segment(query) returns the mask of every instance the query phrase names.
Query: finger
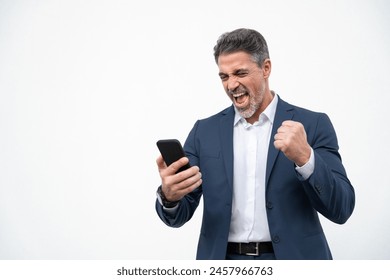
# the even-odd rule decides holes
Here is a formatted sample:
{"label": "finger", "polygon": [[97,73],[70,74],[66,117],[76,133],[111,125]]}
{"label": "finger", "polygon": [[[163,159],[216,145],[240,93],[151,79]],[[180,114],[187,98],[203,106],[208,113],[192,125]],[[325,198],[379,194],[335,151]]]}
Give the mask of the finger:
{"label": "finger", "polygon": [[279,132],[274,135],[274,140],[281,140],[285,139],[287,135],[286,132],[282,131],[283,132]]}
{"label": "finger", "polygon": [[[186,188],[188,185],[192,184],[195,180],[200,178],[201,177],[198,166],[194,166],[190,168],[184,171],[178,173],[168,174],[168,173],[173,171],[171,170],[167,173],[168,168],[162,172],[160,172],[160,176],[161,174],[163,188],[167,187],[168,191],[171,192],[175,193],[177,190]],[[198,174],[197,178],[193,176],[197,175]]]}
{"label": "finger", "polygon": [[163,182],[162,184],[164,193],[168,199],[172,200],[173,198],[177,198],[183,196],[187,193],[191,192],[195,187],[200,185],[202,181],[201,177],[202,177],[201,173],[200,173],[198,168],[194,166],[190,168],[193,172],[189,175],[185,175],[187,170],[174,175],[163,178]]}
{"label": "finger", "polygon": [[[170,199],[175,200],[179,200],[187,194],[191,192],[197,188],[201,186],[202,182],[203,182],[201,178],[197,177],[198,178],[189,178],[186,182],[182,182],[184,187],[174,189],[176,190],[171,190],[171,193],[168,194],[167,198],[170,197]],[[196,179],[192,181],[191,179]]]}
{"label": "finger", "polygon": [[279,134],[282,133],[286,133],[287,132],[289,128],[286,126],[281,126],[277,129],[277,133]]}
{"label": "finger", "polygon": [[170,165],[169,164],[168,168],[167,168],[170,174],[175,174],[178,170],[189,162],[189,159],[187,157],[183,157],[178,160],[174,162]]}
{"label": "finger", "polygon": [[187,180],[188,179],[197,175],[200,174],[198,166],[193,166],[188,169],[180,172],[176,174],[175,174],[173,179],[175,182],[177,184]]}
{"label": "finger", "polygon": [[179,174],[175,175],[178,177],[177,180],[177,189],[183,189],[188,188],[188,187],[196,182],[201,179],[202,175],[199,171],[199,168],[196,166],[192,167],[191,166],[191,171],[190,169],[179,173]]}
{"label": "finger", "polygon": [[282,126],[289,127],[291,127],[297,124],[297,122],[295,121],[290,120],[286,120],[282,122]]}
{"label": "finger", "polygon": [[294,131],[296,131],[305,130],[304,125],[302,123],[294,121],[288,120],[290,121],[284,121],[282,124],[282,126],[289,130]]}
{"label": "finger", "polygon": [[188,186],[188,187],[184,189],[182,194],[186,195],[187,194],[191,192],[197,188],[201,186],[202,182],[203,182],[202,179],[199,179],[197,180],[192,184]]}
{"label": "finger", "polygon": [[283,150],[281,149],[285,146],[284,145],[283,141],[279,140],[275,140],[274,143],[273,142],[275,148],[279,150]]}

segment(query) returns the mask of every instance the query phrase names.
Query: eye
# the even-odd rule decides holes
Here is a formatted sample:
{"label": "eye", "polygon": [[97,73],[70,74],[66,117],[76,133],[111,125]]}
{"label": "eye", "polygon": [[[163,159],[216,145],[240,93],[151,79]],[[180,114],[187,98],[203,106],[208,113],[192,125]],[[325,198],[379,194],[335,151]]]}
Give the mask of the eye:
{"label": "eye", "polygon": [[235,73],[235,75],[241,78],[245,77],[249,74],[248,73],[247,71],[239,71]]}
{"label": "eye", "polygon": [[222,74],[219,75],[221,80],[223,81],[227,81],[228,77],[228,75]]}

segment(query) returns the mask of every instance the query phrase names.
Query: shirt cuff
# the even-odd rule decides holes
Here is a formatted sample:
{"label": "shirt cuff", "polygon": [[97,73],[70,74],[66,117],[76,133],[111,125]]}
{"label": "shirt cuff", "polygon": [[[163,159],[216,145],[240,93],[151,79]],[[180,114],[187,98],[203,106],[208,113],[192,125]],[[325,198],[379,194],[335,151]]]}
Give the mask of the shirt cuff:
{"label": "shirt cuff", "polygon": [[301,175],[304,180],[306,180],[313,174],[315,165],[315,158],[313,149],[311,147],[311,154],[308,162],[302,166],[301,167],[297,166],[295,168],[297,172]]}
{"label": "shirt cuff", "polygon": [[163,208],[164,212],[165,212],[172,215],[175,214],[176,214],[177,210],[179,205],[177,204],[178,205],[173,206],[175,207],[169,208],[163,206]]}
{"label": "shirt cuff", "polygon": [[157,191],[156,196],[157,194],[157,199],[159,203],[163,208],[164,212],[168,213],[169,214],[174,214],[176,213],[179,206],[179,204],[180,202],[173,207],[169,208],[165,207],[162,202],[162,199],[159,193]]}

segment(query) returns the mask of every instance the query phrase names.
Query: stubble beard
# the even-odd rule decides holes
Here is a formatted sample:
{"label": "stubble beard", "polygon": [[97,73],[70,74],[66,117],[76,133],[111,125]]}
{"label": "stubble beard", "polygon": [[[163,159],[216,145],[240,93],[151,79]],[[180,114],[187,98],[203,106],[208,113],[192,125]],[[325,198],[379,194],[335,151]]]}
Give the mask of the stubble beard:
{"label": "stubble beard", "polygon": [[247,119],[251,118],[257,111],[262,103],[264,98],[265,90],[265,84],[264,84],[262,89],[256,94],[252,95],[248,92],[250,100],[249,106],[245,108],[239,108],[235,106],[240,115],[244,118]]}

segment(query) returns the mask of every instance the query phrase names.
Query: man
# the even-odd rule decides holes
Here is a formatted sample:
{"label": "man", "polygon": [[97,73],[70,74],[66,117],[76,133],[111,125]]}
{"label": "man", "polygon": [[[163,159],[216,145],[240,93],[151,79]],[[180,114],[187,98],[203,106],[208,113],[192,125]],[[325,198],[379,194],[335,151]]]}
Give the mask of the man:
{"label": "man", "polygon": [[[198,244],[197,259],[333,259],[319,220],[318,213],[338,224],[344,224],[353,212],[355,201],[354,189],[348,179],[339,154],[336,134],[327,115],[310,111],[289,104],[269,89],[269,78],[271,71],[271,63],[266,42],[261,34],[254,30],[240,29],[222,35],[214,48],[214,54],[223,86],[233,105],[210,118],[197,121],[183,146],[187,156],[166,167],[161,156],[156,160],[162,182],[158,190],[157,213],[164,223],[173,227],[180,227],[192,217],[202,195],[204,202],[203,220]],[[177,170],[189,161],[192,167],[176,174]]]}

